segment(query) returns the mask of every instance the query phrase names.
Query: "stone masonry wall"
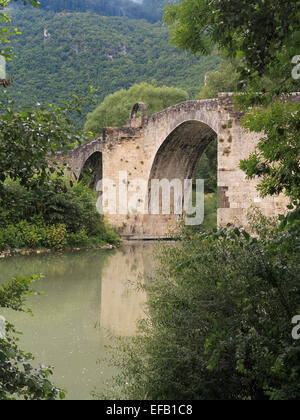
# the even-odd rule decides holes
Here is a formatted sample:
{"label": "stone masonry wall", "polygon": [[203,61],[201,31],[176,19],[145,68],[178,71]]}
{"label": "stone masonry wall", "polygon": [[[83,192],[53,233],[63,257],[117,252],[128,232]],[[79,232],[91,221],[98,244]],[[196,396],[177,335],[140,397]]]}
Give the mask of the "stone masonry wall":
{"label": "stone masonry wall", "polygon": [[[284,196],[261,199],[256,189],[257,180],[247,180],[245,175],[239,168],[239,162],[253,152],[261,136],[257,134],[245,132],[240,125],[242,115],[234,107],[231,94],[223,93],[217,99],[198,101],[191,101],[176,105],[149,117],[143,103],[136,104],[126,125],[119,128],[105,128],[102,137],[72,152],[67,161],[78,176],[89,156],[98,151],[102,151],[103,178],[112,180],[113,187],[118,189],[121,184],[121,197],[127,188],[135,192],[134,179],[141,178],[148,184],[151,177],[173,179],[174,177],[182,179],[191,177],[202,152],[211,140],[216,136],[218,140],[218,185],[220,189],[221,206],[218,210],[218,226],[226,226],[229,222],[247,227],[247,214],[251,207],[257,207],[268,217],[285,211],[287,200]],[[147,208],[149,199],[147,187],[141,196],[139,209],[121,209],[121,214],[106,214],[107,220],[125,236],[140,238],[165,237],[175,230],[180,217],[172,215],[148,215],[139,214],[139,210]],[[292,100],[300,100],[300,95],[295,94]],[[119,194],[117,194],[117,209],[120,207]],[[110,203],[105,202],[104,207]]]}

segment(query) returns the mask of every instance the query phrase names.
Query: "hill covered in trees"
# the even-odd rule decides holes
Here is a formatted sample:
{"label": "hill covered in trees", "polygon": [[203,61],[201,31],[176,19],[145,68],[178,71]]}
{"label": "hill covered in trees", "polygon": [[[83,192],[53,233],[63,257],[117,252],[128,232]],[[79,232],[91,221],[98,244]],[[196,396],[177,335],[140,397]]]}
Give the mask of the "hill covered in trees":
{"label": "hill covered in trees", "polygon": [[51,10],[57,12],[85,12],[90,11],[105,16],[120,16],[135,19],[144,19],[152,23],[161,20],[164,5],[166,0],[122,0],[42,0],[41,3],[42,7],[47,10]]}
{"label": "hill covered in trees", "polygon": [[[12,24],[17,25],[22,35],[14,36],[11,45],[16,58],[6,64],[8,77],[13,77],[13,85],[9,92],[19,105],[47,104],[51,103],[56,104],[74,95],[85,96],[90,85],[99,88],[96,101],[100,104],[107,95],[121,89],[127,89],[135,83],[156,81],[157,86],[169,86],[184,89],[192,97],[199,92],[204,80],[205,73],[216,68],[219,60],[213,57],[194,56],[170,46],[168,31],[159,23],[151,24],[143,20],[132,20],[125,17],[106,17],[90,12],[55,12],[42,9],[14,8],[11,14]],[[93,110],[94,106],[85,109],[85,113]]]}

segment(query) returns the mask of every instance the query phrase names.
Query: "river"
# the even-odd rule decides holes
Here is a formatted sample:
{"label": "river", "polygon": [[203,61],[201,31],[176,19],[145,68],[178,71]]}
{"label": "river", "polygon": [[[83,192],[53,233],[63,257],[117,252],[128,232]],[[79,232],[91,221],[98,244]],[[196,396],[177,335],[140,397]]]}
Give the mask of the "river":
{"label": "river", "polygon": [[20,347],[27,352],[33,353],[37,364],[51,365],[55,367],[52,383],[67,390],[66,399],[72,400],[83,399],[91,399],[91,392],[95,390],[102,392],[110,378],[115,373],[107,361],[110,351],[108,347],[113,336],[133,336],[136,331],[136,321],[143,317],[146,298],[145,294],[136,284],[141,281],[152,271],[154,244],[150,243],[124,245],[116,250],[96,250],[13,257],[0,261],[0,283],[4,282],[16,276],[29,276],[33,274],[43,274],[44,278],[34,284],[34,290],[41,294],[30,296],[26,305],[32,309],[34,315],[1,310],[1,314],[17,327],[23,333],[20,337]]}

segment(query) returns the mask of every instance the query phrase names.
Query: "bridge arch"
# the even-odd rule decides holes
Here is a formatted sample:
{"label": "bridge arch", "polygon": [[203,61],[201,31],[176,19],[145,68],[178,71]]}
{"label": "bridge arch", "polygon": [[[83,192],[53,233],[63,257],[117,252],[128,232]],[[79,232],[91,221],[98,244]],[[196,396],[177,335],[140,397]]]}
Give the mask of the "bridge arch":
{"label": "bridge arch", "polygon": [[183,185],[184,180],[193,178],[199,162],[203,153],[209,144],[218,137],[220,116],[218,99],[210,99],[212,100],[189,101],[178,104],[149,117],[145,129],[145,148],[147,148],[148,144],[152,144],[152,149],[149,155],[150,161],[148,187],[148,205],[151,209],[151,183],[153,179],[161,180],[166,178],[170,181],[176,179],[180,179]]}
{"label": "bridge arch", "polygon": [[198,163],[204,151],[211,141],[217,137],[217,133],[210,127],[201,121],[193,120],[189,120],[182,123],[173,130],[164,140],[156,152],[150,173],[150,179],[155,178],[161,179],[162,178],[172,179],[176,177],[181,179],[185,179],[193,177]]}
{"label": "bridge arch", "polygon": [[62,164],[66,165],[70,169],[73,176],[77,179],[83,180],[84,175],[88,175],[91,171],[91,170],[96,172],[92,174],[91,187],[95,189],[95,182],[100,179],[102,179],[103,171],[102,139],[102,137],[99,137],[71,151],[69,154],[59,153],[56,154],[55,159]]}
{"label": "bridge arch", "polygon": [[82,167],[79,177],[79,181],[83,181],[84,183],[88,184],[91,189],[95,190],[98,183],[103,177],[103,160],[101,151],[95,151],[87,158]]}
{"label": "bridge arch", "polygon": [[218,101],[217,99],[209,99],[207,100],[189,101],[178,104],[168,108],[165,110],[148,117],[147,123],[145,126],[145,140],[150,143],[155,141],[157,149],[161,146],[167,137],[180,126],[184,123],[191,122],[191,121],[200,122],[209,127],[217,133],[219,133],[220,113]]}
{"label": "bridge arch", "polygon": [[[198,120],[187,120],[179,125],[171,131],[169,135],[165,138],[155,154],[149,175],[148,186],[148,205],[150,210],[152,207],[152,202],[151,185],[153,180],[161,180],[166,179],[171,182],[172,180],[179,179],[183,187],[185,179],[193,179],[199,162],[205,150],[211,142],[217,138],[217,132],[203,122]],[[162,201],[160,197],[160,206]],[[184,201],[181,205],[184,206]]]}

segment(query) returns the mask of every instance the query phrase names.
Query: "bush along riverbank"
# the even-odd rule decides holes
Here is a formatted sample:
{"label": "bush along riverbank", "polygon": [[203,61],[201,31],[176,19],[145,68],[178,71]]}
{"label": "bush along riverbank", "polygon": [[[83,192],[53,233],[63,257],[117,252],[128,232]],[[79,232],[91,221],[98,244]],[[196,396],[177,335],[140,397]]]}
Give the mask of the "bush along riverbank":
{"label": "bush along riverbank", "polygon": [[106,224],[102,216],[96,210],[96,194],[83,184],[58,177],[53,177],[45,184],[39,184],[37,178],[28,189],[23,186],[17,181],[6,181],[0,199],[0,252],[2,256],[18,253],[29,253],[33,250],[42,251],[87,248],[111,248],[119,244],[120,239],[116,232]]}

